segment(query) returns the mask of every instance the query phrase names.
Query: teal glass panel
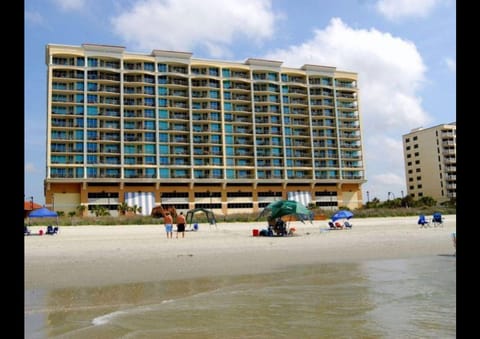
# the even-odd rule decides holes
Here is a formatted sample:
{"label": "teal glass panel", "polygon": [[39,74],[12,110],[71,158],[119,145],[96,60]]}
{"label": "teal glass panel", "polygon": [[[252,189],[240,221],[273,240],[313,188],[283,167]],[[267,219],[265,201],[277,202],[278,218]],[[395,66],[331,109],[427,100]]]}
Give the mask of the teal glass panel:
{"label": "teal glass panel", "polygon": [[170,173],[169,169],[162,168],[161,170],[160,168],[159,174],[160,172],[160,177],[163,178],[168,178],[170,177]]}
{"label": "teal glass panel", "polygon": [[75,168],[75,177],[78,178],[83,178],[84,174],[84,169],[82,168]]}

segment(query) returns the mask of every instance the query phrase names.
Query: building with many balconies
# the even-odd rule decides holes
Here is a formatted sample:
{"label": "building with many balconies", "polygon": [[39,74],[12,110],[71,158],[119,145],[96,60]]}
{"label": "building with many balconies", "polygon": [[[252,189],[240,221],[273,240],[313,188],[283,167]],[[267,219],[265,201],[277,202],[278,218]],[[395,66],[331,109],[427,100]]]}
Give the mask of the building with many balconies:
{"label": "building with many balconies", "polygon": [[150,54],[128,53],[124,47],[89,44],[78,46],[47,44],[46,49],[47,83],[47,144],[45,190],[46,205],[58,211],[73,211],[81,204],[91,211],[96,206],[104,206],[114,214],[119,204],[138,205],[146,215],[157,205],[172,206],[184,210],[200,207],[214,210],[216,214],[257,213],[273,200],[290,198],[321,207],[335,209],[343,205],[352,209],[362,205],[361,185],[365,182],[357,82],[357,74],[320,65],[305,65],[299,68],[282,67],[282,62],[251,58],[242,63],[191,58],[191,53],[155,50]]}

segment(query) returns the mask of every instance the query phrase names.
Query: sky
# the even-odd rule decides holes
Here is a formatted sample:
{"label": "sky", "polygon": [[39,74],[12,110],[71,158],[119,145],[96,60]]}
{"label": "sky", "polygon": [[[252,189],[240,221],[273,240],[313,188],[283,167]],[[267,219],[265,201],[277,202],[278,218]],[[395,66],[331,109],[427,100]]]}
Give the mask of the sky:
{"label": "sky", "polygon": [[194,58],[243,62],[249,58],[261,58],[283,62],[282,66],[298,68],[307,63],[333,67],[358,74],[359,102],[366,182],[362,187],[364,201],[375,198],[381,201],[407,194],[403,154],[402,136],[419,127],[425,128],[456,122],[456,0],[296,0],[24,0],[25,128],[24,162],[25,166],[24,185],[26,201],[33,196],[36,203],[45,204],[43,183],[46,175],[46,76],[45,49],[47,44],[79,45],[87,43],[123,46],[128,52],[149,54],[153,49],[191,52]]}

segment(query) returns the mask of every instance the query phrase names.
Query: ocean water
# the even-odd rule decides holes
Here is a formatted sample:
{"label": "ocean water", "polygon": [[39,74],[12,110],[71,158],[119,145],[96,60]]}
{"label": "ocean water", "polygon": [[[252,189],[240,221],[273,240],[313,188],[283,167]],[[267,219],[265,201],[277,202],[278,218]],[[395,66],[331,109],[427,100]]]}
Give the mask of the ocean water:
{"label": "ocean water", "polygon": [[295,267],[278,273],[213,277],[197,279],[118,285],[94,288],[69,288],[53,290],[25,290],[25,338],[274,338],[456,338],[456,256],[440,255],[407,259],[366,261],[357,263],[325,264]]}

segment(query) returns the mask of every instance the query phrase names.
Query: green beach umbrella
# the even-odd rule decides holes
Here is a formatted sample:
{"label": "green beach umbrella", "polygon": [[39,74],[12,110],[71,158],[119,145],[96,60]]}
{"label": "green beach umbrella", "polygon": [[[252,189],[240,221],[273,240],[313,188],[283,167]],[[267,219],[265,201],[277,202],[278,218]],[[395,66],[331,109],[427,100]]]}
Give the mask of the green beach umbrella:
{"label": "green beach umbrella", "polygon": [[258,218],[265,216],[273,219],[278,218],[285,216],[292,215],[296,216],[299,220],[303,222],[308,219],[312,222],[313,218],[313,212],[301,203],[293,200],[278,200],[280,201],[275,201],[266,206],[260,214]]}

